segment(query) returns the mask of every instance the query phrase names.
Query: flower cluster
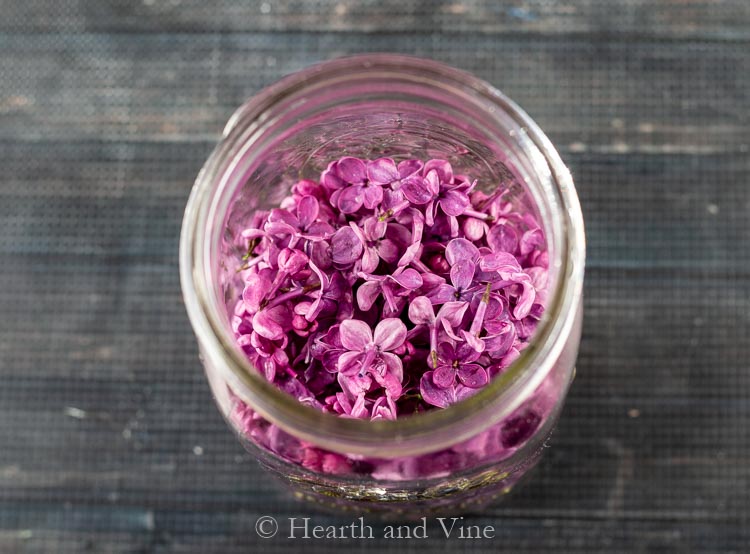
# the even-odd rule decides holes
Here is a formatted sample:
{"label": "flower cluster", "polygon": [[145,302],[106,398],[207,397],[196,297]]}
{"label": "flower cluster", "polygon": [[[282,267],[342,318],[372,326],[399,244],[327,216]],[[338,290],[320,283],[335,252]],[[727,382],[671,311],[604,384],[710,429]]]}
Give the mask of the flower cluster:
{"label": "flower cluster", "polygon": [[232,320],[237,342],[266,377],[306,405],[347,417],[387,419],[436,407],[446,407],[474,393],[507,367],[527,344],[544,310],[548,262],[544,235],[531,210],[519,211],[509,199],[509,187],[501,186],[490,196],[476,189],[476,181],[454,173],[451,164],[443,160],[405,160],[397,164],[390,157],[372,160],[344,157],[330,163],[317,182],[308,179],[297,182],[279,208],[257,212],[242,236],[248,248],[241,271],[245,286]]}

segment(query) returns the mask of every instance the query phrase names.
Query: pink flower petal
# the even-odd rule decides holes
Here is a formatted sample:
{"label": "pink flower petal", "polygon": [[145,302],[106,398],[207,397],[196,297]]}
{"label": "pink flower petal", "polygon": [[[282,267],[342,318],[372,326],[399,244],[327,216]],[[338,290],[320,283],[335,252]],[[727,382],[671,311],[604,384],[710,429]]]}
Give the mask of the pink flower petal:
{"label": "pink flower petal", "polygon": [[367,171],[365,163],[360,159],[352,157],[343,157],[337,162],[336,170],[339,177],[345,181],[352,184],[359,184],[363,183],[367,175]]}
{"label": "pink flower petal", "polygon": [[419,205],[427,204],[434,196],[433,192],[427,187],[423,178],[417,175],[413,175],[404,180],[400,189],[404,195],[412,204]]}
{"label": "pink flower petal", "polygon": [[514,309],[513,314],[514,317],[519,320],[528,316],[536,296],[534,288],[529,279],[529,281],[521,283],[523,287],[523,291]]}
{"label": "pink flower petal", "polygon": [[400,179],[404,179],[409,176],[413,174],[421,171],[424,165],[420,160],[414,159],[408,159],[410,160],[405,160],[399,163],[397,167]]}
{"label": "pink flower petal", "polygon": [[370,282],[366,282],[361,284],[357,291],[357,302],[361,310],[366,312],[370,310],[374,303],[377,299],[381,292],[381,286],[379,282],[372,281]]}
{"label": "pink flower petal", "polygon": [[403,382],[403,365],[400,357],[390,352],[381,352],[380,355],[386,367],[388,373],[392,375],[399,384]]}
{"label": "pink flower petal", "polygon": [[[377,250],[379,257],[388,263],[395,263],[399,258],[399,247],[393,240],[387,239],[383,239],[378,242]],[[420,245],[414,245],[418,247]]]}
{"label": "pink flower petal", "polygon": [[468,302],[456,301],[452,301],[450,302],[446,302],[440,309],[437,314],[437,318],[446,320],[451,325],[454,327],[460,326],[464,316],[469,306]]}
{"label": "pink flower petal", "polygon": [[480,365],[474,364],[462,364],[457,372],[459,380],[466,387],[477,389],[486,385],[489,380],[487,373]]}
{"label": "pink flower petal", "polygon": [[365,350],[373,341],[373,334],[371,329],[368,324],[360,320],[353,320],[349,319],[342,322],[339,329],[342,345],[349,350],[361,352]]}
{"label": "pink flower petal", "polygon": [[367,163],[367,177],[372,182],[382,184],[389,184],[399,179],[399,172],[396,165],[392,159],[388,158],[380,158]]}
{"label": "pink flower petal", "polygon": [[247,277],[245,288],[243,290],[243,301],[247,310],[252,313],[258,311],[260,304],[264,300],[266,293],[271,289],[271,281],[267,278],[265,274],[252,274]]}
{"label": "pink flower petal", "polygon": [[467,261],[463,263],[457,263],[451,267],[450,275],[451,281],[456,289],[465,290],[471,285],[475,271],[475,266],[473,262]]}
{"label": "pink flower petal", "polygon": [[363,203],[366,209],[373,209],[381,203],[383,199],[383,190],[381,186],[375,185],[371,185],[369,186],[363,187]]}
{"label": "pink flower petal", "polygon": [[522,255],[528,255],[535,249],[544,247],[544,236],[541,230],[537,228],[526,231],[522,236],[519,243],[520,249]]}
{"label": "pink flower petal", "polygon": [[459,191],[453,190],[446,192],[440,200],[440,205],[444,213],[450,216],[460,216],[469,208],[470,204],[468,196],[464,193]]}
{"label": "pink flower petal", "polygon": [[465,263],[469,262],[474,263],[479,259],[480,253],[477,247],[468,240],[461,238],[457,238],[450,241],[446,247],[445,256],[448,263],[452,266],[458,263]]}
{"label": "pink flower petal", "polygon": [[[388,318],[381,321],[376,327],[373,336],[373,342],[379,347],[381,351],[391,351],[401,346],[406,339],[407,329],[403,322],[397,318]],[[344,338],[344,323],[342,323],[342,343]]]}
{"label": "pink flower petal", "polygon": [[319,204],[317,199],[311,196],[304,196],[299,202],[297,209],[300,227],[306,229],[318,218],[319,210]]}
{"label": "pink flower petal", "polygon": [[453,386],[455,383],[456,374],[455,370],[451,365],[445,364],[440,364],[433,372],[432,380],[435,386],[442,389],[446,389]]}
{"label": "pink flower petal", "polygon": [[264,309],[256,313],[253,318],[253,328],[256,333],[270,340],[276,340],[284,337],[285,333],[285,327],[291,328],[291,323],[292,317],[288,308],[284,305],[280,305],[269,309]]}
{"label": "pink flower petal", "polygon": [[436,172],[440,180],[440,183],[447,184],[453,183],[454,176],[452,166],[448,161],[439,159],[429,160],[425,165],[423,172],[426,174],[433,169]]}
{"label": "pink flower petal", "polygon": [[340,192],[337,199],[337,205],[342,212],[348,214],[357,212],[362,207],[364,200],[363,191],[363,187],[359,185],[353,185],[348,187]]}
{"label": "pink flower petal", "polygon": [[510,225],[499,223],[492,227],[487,237],[487,242],[491,249],[496,252],[507,252],[511,253],[515,252],[518,246],[518,234]]}
{"label": "pink flower petal", "polygon": [[408,314],[410,321],[416,325],[425,324],[433,324],[435,320],[435,317],[432,304],[426,296],[418,296],[411,301],[408,310]]}
{"label": "pink flower petal", "polygon": [[421,275],[415,270],[411,268],[408,268],[399,274],[395,274],[389,277],[404,288],[410,290],[418,289],[423,283]]}
{"label": "pink flower petal", "polygon": [[445,408],[456,402],[456,396],[453,388],[441,388],[435,385],[433,378],[434,371],[428,371],[421,376],[420,383],[420,392],[423,399],[427,404],[441,408]]}
{"label": "pink flower petal", "polygon": [[388,225],[385,221],[382,221],[376,217],[369,217],[364,221],[363,228],[364,234],[371,240],[376,240],[381,239],[385,235]]}
{"label": "pink flower petal", "polygon": [[331,240],[332,259],[335,264],[340,265],[349,265],[355,262],[362,255],[363,245],[351,227],[342,227],[334,234]]}
{"label": "pink flower petal", "polygon": [[443,304],[447,302],[451,302],[456,300],[456,291],[454,287],[450,285],[446,284],[441,284],[427,296],[433,304]]}
{"label": "pink flower petal", "polygon": [[359,352],[351,351],[346,351],[339,356],[336,365],[337,370],[344,375],[351,375],[355,374],[359,371],[361,364],[361,359],[363,355]]}
{"label": "pink flower petal", "polygon": [[521,271],[521,268],[515,256],[509,252],[501,251],[496,251],[482,256],[479,261],[480,270],[487,272],[492,272],[499,271],[516,273]]}

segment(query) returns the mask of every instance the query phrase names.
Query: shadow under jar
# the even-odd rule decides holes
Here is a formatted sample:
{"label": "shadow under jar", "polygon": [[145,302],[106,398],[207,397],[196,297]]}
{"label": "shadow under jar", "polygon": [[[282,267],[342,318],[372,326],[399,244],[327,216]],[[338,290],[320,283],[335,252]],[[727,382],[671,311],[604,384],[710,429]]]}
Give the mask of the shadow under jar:
{"label": "shadow under jar", "polygon": [[[537,462],[558,417],[572,379],[581,330],[581,299],[585,253],[582,215],[570,175],[546,136],[520,108],[492,86],[466,73],[432,61],[393,55],[367,55],[331,61],[300,71],[267,88],[238,109],[227,124],[221,140],[197,178],[184,217],[180,249],[181,280],[188,314],[198,339],[202,360],[218,407],[245,446],[261,463],[293,486],[298,495],[329,506],[416,516],[448,511],[468,511],[506,493]],[[370,159],[386,156],[398,161],[410,158],[448,160],[457,171],[478,179],[478,188],[489,194],[503,186],[518,211],[534,213],[544,232],[549,263],[545,312],[529,344],[514,363],[474,395],[444,409],[436,409],[390,421],[343,418],[305,406],[266,380],[237,345],[230,323],[235,303],[245,287],[239,272],[248,243],[240,234],[257,210],[277,207],[299,179],[317,179],[329,162],[346,155]]]}

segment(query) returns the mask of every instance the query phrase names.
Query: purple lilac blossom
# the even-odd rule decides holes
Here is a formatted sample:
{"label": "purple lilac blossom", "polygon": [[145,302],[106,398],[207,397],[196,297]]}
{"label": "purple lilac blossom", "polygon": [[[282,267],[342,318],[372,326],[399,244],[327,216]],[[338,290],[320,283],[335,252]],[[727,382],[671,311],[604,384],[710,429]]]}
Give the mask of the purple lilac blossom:
{"label": "purple lilac blossom", "polygon": [[[348,156],[331,162],[318,181],[301,180],[275,210],[256,212],[242,235],[248,245],[240,275],[246,284],[233,313],[232,326],[239,346],[267,379],[308,406],[345,417],[387,419],[436,408],[443,408],[470,396],[509,366],[528,344],[544,312],[548,267],[545,237],[531,210],[520,210],[503,194],[511,187],[503,186],[489,196],[477,189],[477,181],[456,173],[446,160],[363,160]],[[512,442],[525,433],[524,420],[506,438]]]}

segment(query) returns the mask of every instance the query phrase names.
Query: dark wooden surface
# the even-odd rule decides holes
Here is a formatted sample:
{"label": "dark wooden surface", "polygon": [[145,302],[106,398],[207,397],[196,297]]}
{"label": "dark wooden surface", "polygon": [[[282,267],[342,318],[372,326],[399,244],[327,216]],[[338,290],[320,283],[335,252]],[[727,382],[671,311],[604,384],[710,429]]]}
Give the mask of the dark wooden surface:
{"label": "dark wooden surface", "polygon": [[320,541],[303,545],[316,552],[379,550],[491,552],[749,552],[750,539],[750,4],[745,0],[514,1],[230,1],[0,0],[0,553],[299,552],[301,543],[279,537],[262,542],[253,530],[259,515],[311,517],[315,524],[348,523],[294,502],[245,455],[212,406],[180,297],[177,269],[178,229],[190,186],[228,116],[244,99],[281,76],[319,60],[361,51],[396,51],[431,57],[470,70],[508,92],[543,126],[573,171],[585,212],[589,244],[585,327],[576,381],[553,445],[534,480],[511,500],[470,521],[495,526],[497,538],[484,541]]}

